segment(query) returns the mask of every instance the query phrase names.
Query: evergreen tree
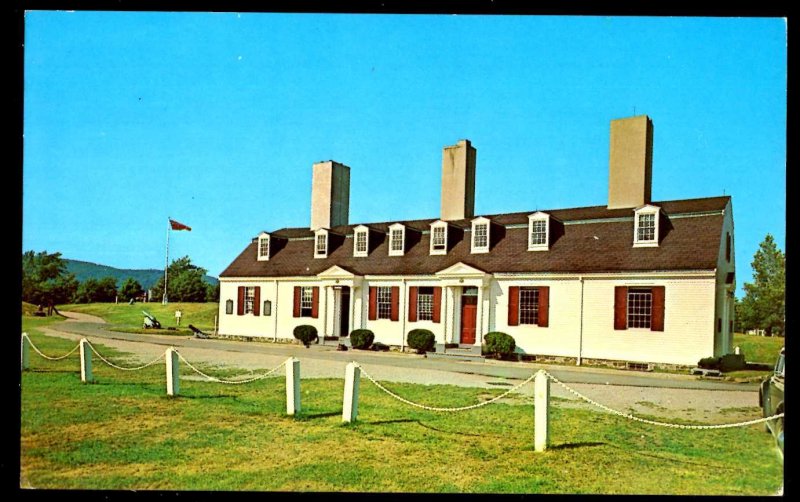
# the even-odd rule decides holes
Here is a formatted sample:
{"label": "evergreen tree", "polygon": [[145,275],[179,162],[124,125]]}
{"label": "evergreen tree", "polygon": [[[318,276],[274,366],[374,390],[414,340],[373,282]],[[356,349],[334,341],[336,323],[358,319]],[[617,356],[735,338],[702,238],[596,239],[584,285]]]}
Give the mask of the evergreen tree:
{"label": "evergreen tree", "polygon": [[144,291],[142,285],[132,277],[128,277],[122,285],[119,290],[120,299],[124,301],[128,301],[132,298],[137,298],[142,295]]}
{"label": "evergreen tree", "polygon": [[47,305],[47,306],[70,302],[78,287],[78,283],[74,275],[66,272],[66,266],[59,252],[54,253],[27,251],[22,254],[22,300],[37,305]]}
{"label": "evergreen tree", "polygon": [[[185,256],[172,261],[168,268],[167,290],[168,300],[174,302],[205,302],[207,297],[207,284],[204,279],[207,270],[192,264],[189,256]],[[159,299],[163,296],[164,288],[164,277],[161,276],[153,289],[156,296],[154,300]]]}
{"label": "evergreen tree", "polygon": [[741,316],[739,325],[746,329],[764,329],[767,336],[775,334],[780,335],[784,334],[785,316],[785,255],[777,247],[772,236],[768,233],[755,254],[751,264],[753,271],[753,283],[744,283],[745,297],[737,306],[737,316]]}

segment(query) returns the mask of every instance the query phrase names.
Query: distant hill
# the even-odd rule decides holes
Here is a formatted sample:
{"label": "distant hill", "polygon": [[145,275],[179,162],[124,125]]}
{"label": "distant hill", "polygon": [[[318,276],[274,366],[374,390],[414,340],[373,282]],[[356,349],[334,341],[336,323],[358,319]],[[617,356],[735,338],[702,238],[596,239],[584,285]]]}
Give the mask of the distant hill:
{"label": "distant hill", "polygon": [[[146,289],[153,287],[160,277],[164,274],[164,270],[150,269],[120,269],[108,266],[78,260],[64,259],[67,271],[74,274],[78,281],[82,282],[90,278],[99,279],[110,276],[115,278],[118,288],[128,277],[132,277],[137,281]],[[218,284],[218,279],[212,276],[205,275],[203,280],[212,285]]]}

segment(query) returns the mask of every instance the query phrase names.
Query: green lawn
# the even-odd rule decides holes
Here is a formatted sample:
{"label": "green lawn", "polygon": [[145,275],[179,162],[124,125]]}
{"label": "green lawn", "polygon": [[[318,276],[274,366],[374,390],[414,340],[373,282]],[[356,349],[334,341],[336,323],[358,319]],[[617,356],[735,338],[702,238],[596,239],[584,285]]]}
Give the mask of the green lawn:
{"label": "green lawn", "polygon": [[[533,408],[528,397],[460,413],[436,413],[419,410],[393,400],[362,378],[359,421],[346,426],[341,423],[342,379],[302,380],[303,415],[299,418],[286,417],[284,378],[270,378],[246,385],[225,385],[181,379],[181,397],[166,397],[164,366],[159,364],[138,372],[121,372],[94,361],[95,384],[80,384],[77,353],[60,362],[48,362],[31,352],[31,370],[22,374],[21,457],[21,486],[38,488],[303,491],[693,494],[771,495],[782,485],[783,468],[771,437],[758,426],[708,431],[679,430],[633,423],[606,413],[560,408],[555,400],[551,415],[551,449],[544,453],[533,452]],[[437,406],[461,406],[503,391],[391,383],[386,385],[404,397]],[[23,326],[37,345],[48,355],[64,355],[76,342],[43,336],[36,328],[53,320],[23,318]],[[124,355],[97,344],[104,355],[119,361]]]}
{"label": "green lawn", "polygon": [[781,348],[784,346],[785,339],[782,337],[765,337],[754,335],[735,333],[733,343],[734,346],[739,346],[747,362],[758,362],[773,365],[777,359]]}
{"label": "green lawn", "polygon": [[79,312],[94,315],[102,318],[112,325],[112,329],[124,330],[130,332],[147,332],[170,333],[166,329],[158,331],[151,330],[143,331],[142,327],[144,315],[141,311],[146,311],[158,319],[163,328],[176,327],[175,310],[182,310],[181,326],[181,334],[191,333],[187,328],[189,323],[206,332],[212,332],[214,328],[214,318],[218,313],[218,303],[214,302],[204,303],[183,303],[177,302],[166,305],[159,303],[137,303],[133,305],[126,303],[115,304],[109,303],[71,304],[58,306],[59,310]]}

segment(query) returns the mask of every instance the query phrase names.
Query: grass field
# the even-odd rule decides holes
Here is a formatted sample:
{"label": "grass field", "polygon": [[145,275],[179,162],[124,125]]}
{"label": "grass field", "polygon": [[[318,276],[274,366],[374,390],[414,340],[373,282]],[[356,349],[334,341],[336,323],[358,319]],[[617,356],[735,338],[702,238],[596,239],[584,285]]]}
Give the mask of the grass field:
{"label": "grass field", "polygon": [[[163,364],[135,372],[120,372],[95,361],[95,384],[80,384],[77,354],[58,362],[48,362],[31,352],[31,370],[22,374],[21,457],[20,486],[43,488],[205,490],[419,492],[701,494],[772,495],[782,483],[783,468],[771,438],[760,426],[709,431],[689,431],[638,424],[605,413],[554,407],[551,412],[551,447],[546,453],[533,452],[533,407],[528,398],[520,397],[467,412],[442,414],[418,410],[393,400],[362,378],[359,421],[346,426],[341,423],[342,379],[302,380],[303,413],[298,419],[285,416],[284,378],[270,378],[246,385],[225,385],[181,379],[181,397],[166,397]],[[390,383],[389,388],[412,400],[440,406],[458,406],[472,403],[503,391]],[[58,356],[70,350],[75,342],[44,336],[36,329],[55,320],[23,317],[23,327],[44,353]],[[97,344],[104,355],[118,361],[125,355]]]}
{"label": "grass field", "polygon": [[[58,306],[59,310],[79,312],[94,315],[102,318],[112,325],[111,328],[133,332],[186,335],[192,333],[188,329],[189,324],[207,332],[212,332],[214,328],[214,318],[218,313],[218,303],[214,302],[204,303],[181,303],[177,302],[166,305],[159,303],[138,303],[131,305],[124,303],[117,304],[109,303],[71,304]],[[142,329],[144,315],[141,311],[146,311],[158,319],[163,328],[176,327],[175,310],[181,310],[182,314],[179,332],[164,329],[160,330]]]}
{"label": "grass field", "polygon": [[773,365],[777,359],[781,348],[784,346],[785,339],[782,337],[765,337],[754,335],[749,335],[738,333],[734,333],[733,346],[739,346],[747,362],[758,362]]}

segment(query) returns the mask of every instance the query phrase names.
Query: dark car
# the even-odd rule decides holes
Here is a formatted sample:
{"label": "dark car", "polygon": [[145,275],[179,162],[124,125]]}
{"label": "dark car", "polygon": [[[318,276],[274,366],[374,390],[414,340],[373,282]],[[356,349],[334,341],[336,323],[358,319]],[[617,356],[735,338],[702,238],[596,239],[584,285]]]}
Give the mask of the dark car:
{"label": "dark car", "polygon": [[[759,393],[759,401],[765,418],[784,412],[784,388],[785,366],[785,348],[782,348],[776,362],[772,376],[762,382]],[[772,432],[778,442],[779,447],[783,450],[784,417],[766,422],[765,423],[768,432]]]}

